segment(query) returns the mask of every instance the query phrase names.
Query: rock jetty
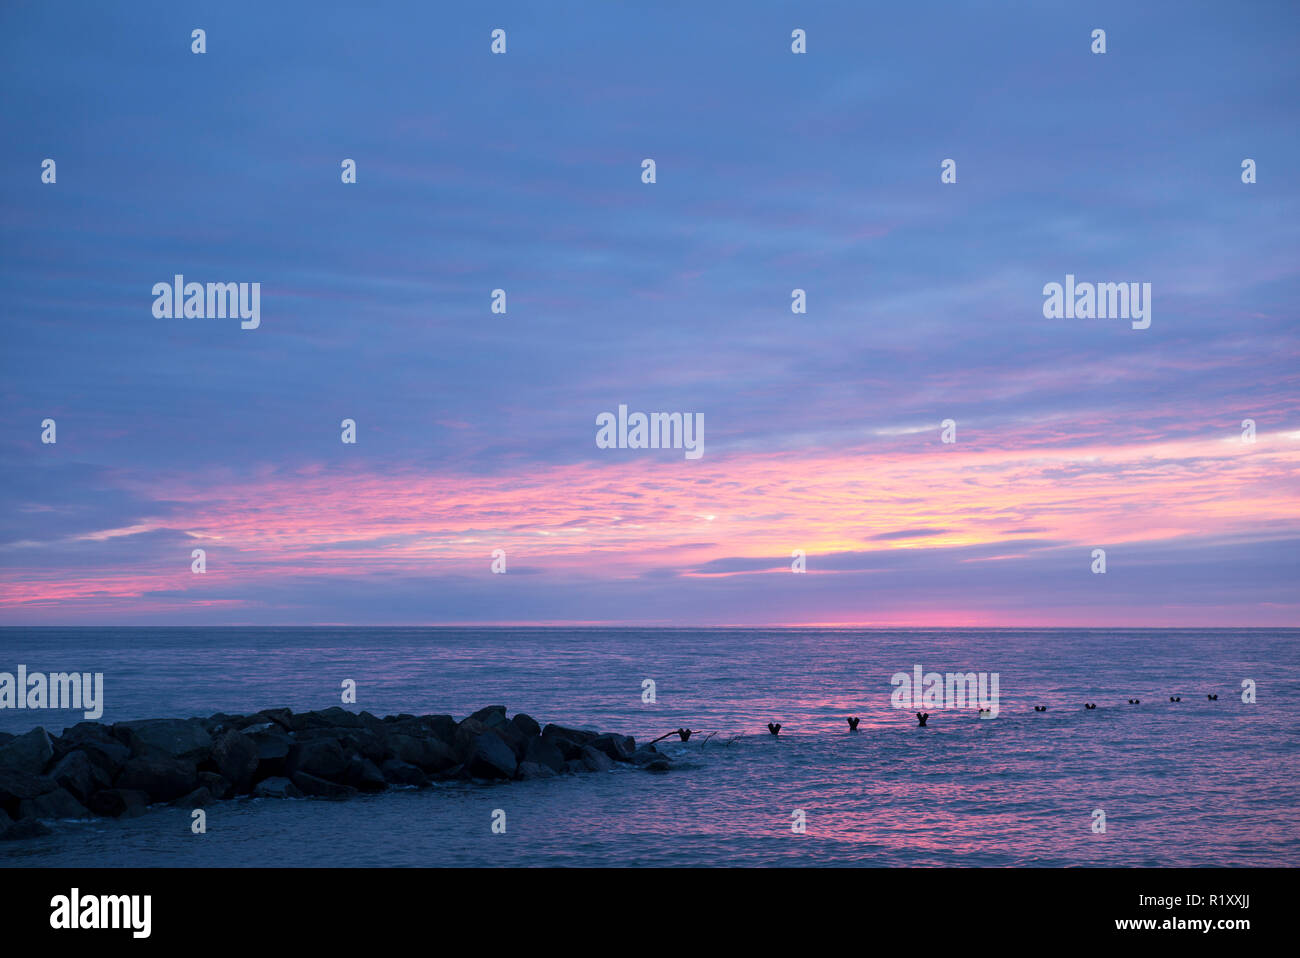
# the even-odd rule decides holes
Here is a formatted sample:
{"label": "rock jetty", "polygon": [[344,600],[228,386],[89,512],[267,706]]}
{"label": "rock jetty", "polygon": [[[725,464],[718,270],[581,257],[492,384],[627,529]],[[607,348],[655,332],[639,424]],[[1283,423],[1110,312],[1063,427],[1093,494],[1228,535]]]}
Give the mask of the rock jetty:
{"label": "rock jetty", "polygon": [[458,722],[451,715],[397,715],[382,718],[337,707],[295,714],[288,709],[268,709],[248,716],[219,714],[206,718],[144,720],[114,723],[81,722],[54,738],[41,727],[19,736],[0,733],[0,841],[27,838],[49,833],[42,820],[135,816],[151,804],[170,803],[193,808],[242,796],[341,799],[398,786],[422,787],[449,780],[519,780],[609,770],[619,762],[654,772],[668,771],[670,761],[652,745],[638,747],[631,736],[540,724],[523,712],[507,718],[505,706],[489,706]]}

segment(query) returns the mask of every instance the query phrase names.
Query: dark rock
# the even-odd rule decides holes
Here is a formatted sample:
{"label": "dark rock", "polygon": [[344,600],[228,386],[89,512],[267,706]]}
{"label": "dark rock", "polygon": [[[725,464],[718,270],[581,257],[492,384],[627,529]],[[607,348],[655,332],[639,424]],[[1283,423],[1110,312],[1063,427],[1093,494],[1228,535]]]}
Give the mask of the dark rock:
{"label": "dark rock", "polygon": [[137,757],[128,761],[114,783],[117,790],[133,790],[145,792],[153,802],[170,801],[187,794],[198,787],[198,774],[195,764],[191,761],[166,757]]}
{"label": "dark rock", "polygon": [[185,720],[154,719],[119,723],[111,727],[118,740],[129,746],[135,756],[198,760],[206,758],[212,746],[212,737],[200,720],[194,719]]}
{"label": "dark rock", "polygon": [[0,841],[14,841],[42,837],[52,834],[52,830],[35,819],[25,819],[14,824],[0,833]]}
{"label": "dark rock", "polygon": [[614,761],[604,753],[589,745],[583,747],[582,762],[589,771],[608,771],[614,767]]}
{"label": "dark rock", "polygon": [[92,739],[88,739],[77,746],[76,750],[85,754],[89,761],[105,776],[110,780],[116,777],[132,755],[128,747],[114,740],[101,741]]}
{"label": "dark rock", "polygon": [[529,741],[523,760],[527,763],[543,765],[558,773],[563,771],[565,759],[563,755],[553,742],[538,738],[534,738]]}
{"label": "dark rock", "polygon": [[0,747],[0,767],[39,775],[54,756],[53,742],[47,732],[40,726],[16,737],[9,743]]}
{"label": "dark rock", "polygon": [[526,761],[519,764],[517,772],[517,777],[522,780],[529,780],[553,777],[559,773],[556,770],[546,765]]}
{"label": "dark rock", "polygon": [[512,723],[504,723],[490,729],[497,735],[510,747],[515,756],[517,761],[522,759],[531,740],[525,736]]}
{"label": "dark rock", "polygon": [[115,788],[100,791],[91,796],[90,809],[96,814],[109,817],[135,817],[145,813],[149,800],[148,794],[138,790]]}
{"label": "dark rock", "polygon": [[2,833],[12,824],[12,820],[8,814],[2,809],[0,809],[0,833]]}
{"label": "dark rock", "polygon": [[494,731],[486,731],[477,737],[465,766],[474,777],[483,778],[513,778],[517,768],[517,762],[514,753],[506,743]]}
{"label": "dark rock", "polygon": [[597,749],[615,761],[628,762],[635,751],[635,740],[630,736],[625,736],[611,733],[599,735],[589,743],[591,747]]}
{"label": "dark rock", "polygon": [[328,726],[338,728],[365,728],[366,722],[360,715],[348,711],[338,706],[336,706],[314,713],[307,713],[316,715],[319,720],[325,722]]}
{"label": "dark rock", "polygon": [[345,784],[340,784],[300,771],[291,775],[291,780],[306,796],[340,800],[346,799],[358,795],[358,789]]}
{"label": "dark rock", "polygon": [[400,761],[414,765],[426,772],[443,772],[459,764],[457,756],[450,747],[437,738],[416,738],[405,735],[391,735],[388,740],[392,756]]}
{"label": "dark rock", "polygon": [[271,798],[303,798],[303,792],[287,778],[278,776],[265,779],[258,783],[254,788],[253,793],[254,797]]}
{"label": "dark rock", "polygon": [[272,723],[287,731],[292,730],[294,716],[290,709],[284,708],[260,710],[255,717],[261,723]]}
{"label": "dark rock", "polygon": [[660,758],[641,766],[642,769],[649,772],[661,773],[670,771],[672,766],[669,761],[663,758]]}
{"label": "dark rock", "polygon": [[637,749],[631,756],[629,760],[633,764],[639,766],[644,766],[653,762],[658,761],[664,758],[663,754],[659,752],[653,745],[648,745]]}
{"label": "dark rock", "polygon": [[290,749],[286,762],[286,769],[290,778],[297,784],[297,773],[334,781],[341,780],[348,768],[348,757],[338,742],[330,739],[317,739],[317,740],[294,744]]}
{"label": "dark rock", "polygon": [[12,741],[16,736],[10,733],[0,732],[0,748]]}
{"label": "dark rock", "polygon": [[66,789],[60,787],[51,791],[21,802],[19,808],[19,818],[58,819],[77,819],[90,817],[89,811]]}
{"label": "dark rock", "polygon": [[231,783],[218,773],[209,771],[199,771],[198,776],[200,787],[205,788],[215,799],[226,799],[234,797],[235,791]]}
{"label": "dark rock", "polygon": [[506,706],[494,705],[483,708],[472,714],[467,718],[483,723],[487,728],[495,728],[501,725],[507,724],[506,713]]}
{"label": "dark rock", "polygon": [[579,759],[570,759],[565,762],[564,774],[572,774],[585,773],[589,770],[583,760]]}
{"label": "dark rock", "polygon": [[551,738],[560,737],[581,745],[587,745],[597,738],[599,733],[587,730],[569,728],[548,723],[543,729],[541,734],[545,738]]}
{"label": "dark rock", "polygon": [[94,792],[111,787],[112,777],[93,763],[84,751],[79,750],[67,753],[50,770],[49,777],[54,779],[60,786],[66,789],[80,802],[85,803]]}
{"label": "dark rock", "polygon": [[381,767],[381,771],[386,781],[395,785],[424,786],[428,784],[429,780],[425,773],[414,765],[395,758],[385,761]]}
{"label": "dark rock", "polygon": [[259,749],[253,739],[239,731],[230,730],[218,735],[212,745],[211,760],[217,772],[231,783],[237,794],[244,794],[250,790],[260,763]]}
{"label": "dark rock", "polygon": [[454,738],[452,747],[458,759],[463,762],[467,762],[478,739],[489,730],[485,724],[478,720],[471,717],[461,722],[457,727]]}
{"label": "dark rock", "polygon": [[17,817],[19,803],[24,800],[31,799],[60,787],[53,778],[16,771],[0,769],[0,808],[12,817]]}
{"label": "dark rock", "polygon": [[537,737],[541,734],[541,726],[530,716],[524,713],[518,713],[512,718],[510,722],[525,738],[530,739]]}
{"label": "dark rock", "polygon": [[355,787],[362,792],[377,792],[385,790],[388,786],[387,780],[376,765],[369,759],[359,756],[354,756],[350,761],[347,776],[347,783]]}
{"label": "dark rock", "polygon": [[283,727],[275,723],[266,723],[245,730],[243,734],[252,741],[257,750],[258,762],[255,778],[277,777],[282,776],[285,770],[285,763],[290,749],[295,741]]}
{"label": "dark rock", "polygon": [[174,804],[179,807],[198,808],[206,806],[211,804],[217,800],[206,787],[201,786],[189,794],[175,801]]}

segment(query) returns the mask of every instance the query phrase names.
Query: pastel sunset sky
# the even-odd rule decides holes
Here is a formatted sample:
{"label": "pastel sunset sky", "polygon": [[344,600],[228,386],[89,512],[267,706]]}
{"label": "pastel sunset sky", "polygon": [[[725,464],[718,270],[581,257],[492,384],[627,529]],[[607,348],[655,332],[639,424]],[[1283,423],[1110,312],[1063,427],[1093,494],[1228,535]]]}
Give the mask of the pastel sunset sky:
{"label": "pastel sunset sky", "polygon": [[[795,16],[785,4],[599,3],[371,4],[331,11],[314,4],[6,4],[0,11],[0,281],[5,301],[0,393],[0,624],[508,624],[1055,626],[1300,626],[1300,201],[1297,176],[1300,8],[1291,5],[1029,4],[820,4]],[[1066,278],[1152,284],[1151,328],[1113,319],[1044,319],[1043,286]],[[192,282],[261,282],[261,328],[226,319],[156,319],[151,288],[179,273]],[[704,414],[704,452],[597,449],[595,418],[618,408]],[[808,54],[790,53],[793,28],[807,30]],[[488,52],[495,27],[507,30],[508,53]],[[207,30],[207,54],[189,52],[193,28]],[[791,313],[791,289],[807,290],[807,314]],[[357,184],[340,183],[342,159],[356,159]],[[1089,52],[1095,27],[1107,30],[1107,54]],[[957,161],[957,184],[940,184],[943,159]],[[507,314],[489,311],[494,288],[507,290]],[[357,444],[340,442],[342,419],[357,421]],[[57,183],[40,182],[43,158],[57,160]],[[191,573],[192,549],[207,551],[207,574]],[[1106,549],[1107,574],[1091,574],[1093,549]],[[1258,162],[1258,183],[1240,181],[1245,157]],[[41,443],[43,419],[57,421],[57,444]],[[507,575],[489,571],[496,548],[507,551]],[[645,157],[656,159],[657,183],[640,182]],[[795,549],[807,552],[807,575],[790,572]],[[958,441],[940,442],[940,421],[952,418]]]}

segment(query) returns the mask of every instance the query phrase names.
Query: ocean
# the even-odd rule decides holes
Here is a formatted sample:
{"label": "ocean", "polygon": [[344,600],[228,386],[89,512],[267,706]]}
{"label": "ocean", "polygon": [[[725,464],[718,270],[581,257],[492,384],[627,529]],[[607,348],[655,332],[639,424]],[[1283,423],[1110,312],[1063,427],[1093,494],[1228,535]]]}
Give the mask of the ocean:
{"label": "ocean", "polygon": [[[358,711],[465,714],[494,703],[546,722],[633,734],[642,743],[683,725],[699,731],[690,741],[660,743],[679,765],[664,775],[634,769],[494,785],[459,782],[343,801],[241,799],[208,807],[206,835],[191,834],[189,809],[160,806],[135,819],[57,823],[51,837],[0,844],[0,866],[833,866],[1258,866],[1294,864],[1300,849],[1300,630],[1029,630],[285,628],[0,628],[0,670],[104,672],[104,722],[290,707],[296,711],[339,706],[342,681],[357,682]],[[923,671],[998,673],[998,716],[982,721],[972,708],[930,708],[927,728],[891,703],[892,675]],[[0,731],[19,733],[41,724],[54,733],[83,719],[80,713],[2,709]],[[1254,683],[1257,701],[1243,703],[1244,680]],[[654,681],[655,703],[642,701],[646,679]],[[862,718],[858,732],[848,732],[847,715]],[[769,720],[783,724],[778,738],[767,733]],[[502,811],[506,832],[492,830]]]}

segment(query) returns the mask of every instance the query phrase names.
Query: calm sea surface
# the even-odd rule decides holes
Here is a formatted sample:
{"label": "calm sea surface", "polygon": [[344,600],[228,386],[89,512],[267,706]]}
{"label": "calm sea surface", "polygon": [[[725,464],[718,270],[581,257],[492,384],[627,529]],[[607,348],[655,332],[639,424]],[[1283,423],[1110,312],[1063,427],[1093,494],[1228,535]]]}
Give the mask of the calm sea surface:
{"label": "calm sea surface", "polygon": [[[157,807],[138,819],[56,823],[51,837],[0,845],[0,866],[697,865],[1291,865],[1300,849],[1300,631],[1117,631],[1015,630],[969,631],[524,629],[249,629],[0,629],[0,670],[104,672],[106,721],[339,705],[341,681],[356,680],[359,708],[376,713],[468,713],[491,703],[547,721],[632,734],[643,742],[684,724],[702,732],[689,743],[662,744],[682,765],[664,776],[633,770],[494,785],[457,784],[386,793],[341,803],[244,799],[208,807],[208,834],[192,836],[188,809]],[[928,729],[891,705],[891,676],[919,664],[926,671],[999,673],[1000,715],[988,722],[968,710],[933,710]],[[81,719],[80,713],[0,710],[0,731],[21,732],[40,724],[55,733]],[[1242,679],[1256,682],[1258,703],[1241,702]],[[506,835],[490,831],[493,809],[506,811]],[[656,682],[657,703],[642,704],[644,679]],[[1106,813],[1106,833],[1092,832],[1094,809]],[[804,811],[806,833],[790,829],[796,809]],[[843,716],[861,715],[860,731],[850,735]],[[779,739],[766,733],[769,720],[784,724]]]}

